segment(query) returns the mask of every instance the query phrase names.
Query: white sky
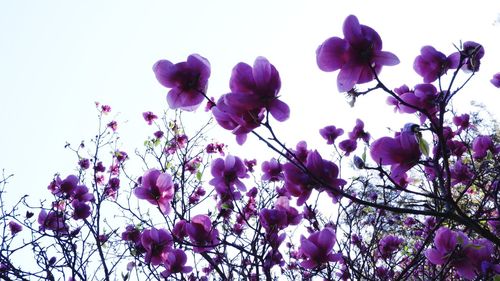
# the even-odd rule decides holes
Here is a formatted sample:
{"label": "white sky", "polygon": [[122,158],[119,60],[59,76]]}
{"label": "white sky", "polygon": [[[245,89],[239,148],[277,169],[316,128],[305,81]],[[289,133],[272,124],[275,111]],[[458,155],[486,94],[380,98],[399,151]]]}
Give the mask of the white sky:
{"label": "white sky", "polygon": [[[159,113],[168,106],[165,97],[168,90],[157,83],[150,67],[159,59],[168,59],[174,62],[183,61],[190,53],[198,53],[211,60],[212,72],[208,95],[218,97],[228,91],[228,83],[232,66],[241,61],[251,64],[257,56],[265,56],[277,67],[282,79],[281,97],[291,108],[291,119],[276,127],[291,146],[304,137],[311,143],[323,143],[317,131],[327,125],[341,126],[349,132],[358,116],[362,118],[374,137],[379,137],[386,133],[382,129],[388,126],[396,129],[406,123],[400,115],[395,115],[385,103],[386,96],[382,93],[374,93],[358,101],[356,107],[351,109],[336,89],[336,73],[323,73],[315,64],[315,49],[326,39],[333,36],[343,37],[341,26],[347,15],[355,14],[362,24],[373,27],[381,35],[385,50],[395,53],[402,60],[400,65],[382,70],[381,77],[392,89],[406,82],[410,87],[422,81],[412,70],[413,61],[422,46],[430,45],[447,54],[454,51],[452,43],[471,40],[484,44],[486,54],[480,71],[468,90],[462,93],[463,105],[472,99],[483,102],[499,117],[500,92],[488,83],[494,73],[500,72],[500,25],[495,23],[500,12],[500,1],[482,1],[480,5],[468,1],[264,1],[89,1],[54,1],[0,0],[0,167],[16,176],[11,182],[11,194],[45,194],[47,185],[54,173],[59,172],[64,176],[72,172],[76,164],[74,155],[63,147],[66,141],[77,145],[82,139],[87,141],[96,133],[97,123],[94,101],[110,104],[114,113],[120,112],[118,121],[128,120],[118,126],[129,152],[139,146],[152,129],[145,126],[141,113],[148,110]],[[225,131],[231,149],[236,149],[233,135]],[[257,150],[267,151],[261,143]],[[248,145],[257,145],[251,139]],[[208,114],[200,110],[195,114]]]}

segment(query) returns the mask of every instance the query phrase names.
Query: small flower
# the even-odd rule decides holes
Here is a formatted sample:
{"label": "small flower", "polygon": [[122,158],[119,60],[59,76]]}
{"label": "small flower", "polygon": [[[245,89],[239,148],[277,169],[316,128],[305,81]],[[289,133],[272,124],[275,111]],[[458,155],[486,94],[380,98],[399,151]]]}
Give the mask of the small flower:
{"label": "small flower", "polygon": [[500,72],[494,75],[490,81],[496,88],[500,88]]}
{"label": "small flower", "polygon": [[167,95],[167,100],[168,104],[171,109],[182,109],[188,111],[195,111],[204,100],[204,95],[207,89],[208,79],[210,76],[210,64],[207,59],[197,54],[188,55],[187,61],[174,64],[167,60],[160,60],[152,67],[158,81],[164,86],[171,89]]}
{"label": "small flower", "polygon": [[368,143],[370,139],[370,135],[369,133],[364,131],[364,123],[362,120],[358,119],[356,120],[356,124],[351,133],[350,131],[348,134],[349,139],[354,140],[361,139],[365,142]]}
{"label": "small flower", "polygon": [[143,117],[148,124],[148,125],[152,125],[153,121],[157,119],[158,118],[153,112],[149,111],[142,113]]}
{"label": "small flower", "polygon": [[12,235],[14,235],[22,231],[23,228],[22,225],[21,225],[16,222],[11,220],[8,224],[9,228],[10,231]]}
{"label": "small flower", "polygon": [[85,170],[89,168],[90,166],[90,160],[86,158],[82,158],[78,163],[78,165],[79,165],[81,169]]}
{"label": "small flower", "polygon": [[399,247],[404,241],[402,238],[391,235],[388,235],[381,239],[378,244],[378,250],[377,255],[383,259],[387,259],[391,257],[398,249]]}
{"label": "small flower", "polygon": [[116,132],[118,124],[117,122],[113,120],[114,121],[109,122],[107,125],[107,127],[111,129],[114,132]]}
{"label": "small flower", "polygon": [[273,158],[269,160],[271,161],[264,161],[261,166],[263,174],[261,179],[264,181],[279,181],[284,179],[283,171],[281,163],[274,158]]}
{"label": "small flower", "polygon": [[346,156],[349,156],[351,152],[355,151],[357,147],[357,143],[356,141],[351,139],[347,139],[339,143],[339,148],[344,151]]}
{"label": "small flower", "polygon": [[335,140],[344,133],[344,130],[340,128],[336,128],[335,126],[331,125],[332,126],[327,126],[319,130],[321,136],[326,140],[327,140],[327,144],[334,144]]}

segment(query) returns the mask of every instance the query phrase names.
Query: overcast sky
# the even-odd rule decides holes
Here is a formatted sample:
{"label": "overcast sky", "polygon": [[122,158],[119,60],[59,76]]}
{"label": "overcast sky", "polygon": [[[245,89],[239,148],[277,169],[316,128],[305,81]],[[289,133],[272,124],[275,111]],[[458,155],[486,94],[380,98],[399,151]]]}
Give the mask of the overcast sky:
{"label": "overcast sky", "polygon": [[[198,53],[210,60],[213,69],[207,95],[217,97],[228,91],[228,83],[232,66],[241,61],[251,64],[257,56],[265,56],[277,67],[282,79],[281,99],[291,106],[291,119],[277,126],[277,130],[291,145],[307,135],[313,143],[322,141],[317,133],[318,129],[328,125],[340,126],[349,132],[358,116],[362,118],[374,137],[381,137],[388,126],[396,129],[405,123],[405,119],[392,113],[392,109],[385,105],[386,96],[382,93],[374,93],[358,101],[354,108],[350,108],[345,99],[336,89],[336,73],[322,73],[315,63],[315,49],[326,39],[333,36],[343,37],[341,26],[348,14],[355,14],[361,23],[372,27],[381,35],[385,50],[395,53],[402,60],[400,65],[382,70],[381,77],[391,89],[405,83],[411,86],[422,81],[412,70],[413,61],[422,46],[430,45],[447,54],[454,51],[453,44],[471,40],[481,43],[487,51],[481,69],[457,104],[466,110],[471,98],[484,103],[499,116],[500,91],[489,84],[492,75],[500,70],[500,26],[497,22],[500,11],[500,1],[482,1],[482,5],[464,1],[289,1],[207,1],[61,1],[0,0],[0,167],[15,175],[11,182],[12,193],[44,193],[53,174],[59,172],[64,176],[74,171],[76,158],[63,147],[66,141],[76,144],[93,136],[98,128],[94,101],[112,105],[113,113],[118,113],[119,126],[125,146],[131,150],[140,146],[151,129],[146,126],[140,113],[150,110],[159,113],[167,107],[165,96],[168,90],[158,84],[151,70],[152,65],[159,59],[168,59],[174,62],[183,61],[190,53]],[[230,148],[236,148],[233,136],[225,131]],[[196,114],[208,114],[199,109]],[[248,145],[257,145],[251,139]],[[264,144],[258,149],[265,151]]]}

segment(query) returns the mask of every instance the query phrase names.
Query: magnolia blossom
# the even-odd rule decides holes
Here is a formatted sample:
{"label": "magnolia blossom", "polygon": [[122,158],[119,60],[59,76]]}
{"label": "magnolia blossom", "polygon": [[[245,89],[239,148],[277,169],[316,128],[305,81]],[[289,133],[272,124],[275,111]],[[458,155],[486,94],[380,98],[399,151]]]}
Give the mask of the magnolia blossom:
{"label": "magnolia blossom", "polygon": [[475,278],[477,271],[478,273],[481,269],[483,262],[489,262],[494,249],[492,243],[485,239],[481,239],[473,241],[469,241],[468,237],[463,232],[457,231],[453,231],[445,227],[441,227],[436,232],[434,240],[435,248],[429,249],[425,252],[425,255],[430,262],[436,265],[441,265],[448,264],[452,266],[460,276],[469,280]]}
{"label": "magnolia blossom", "polygon": [[456,69],[458,65],[458,60],[453,56],[449,56],[447,57],[442,53],[438,51],[432,46],[424,46],[421,50],[421,55],[417,56],[414,62],[413,67],[418,74],[423,77],[423,81],[426,83],[431,83],[433,82],[443,75],[450,69]]}
{"label": "magnolia blossom", "polygon": [[214,248],[214,247],[218,242],[218,230],[212,227],[212,223],[209,217],[205,215],[197,215],[191,218],[191,222],[187,223],[185,227],[187,235],[188,235],[192,244],[196,247],[193,247],[193,251],[197,253],[201,253],[209,250]]}
{"label": "magnolia blossom", "polygon": [[279,181],[284,179],[283,171],[282,166],[280,162],[274,158],[272,158],[268,161],[264,161],[261,166],[263,174],[262,176],[262,180],[265,181]]}
{"label": "magnolia blossom", "polygon": [[333,37],[326,40],[323,44],[319,46],[316,52],[317,56],[317,63],[320,69],[324,71],[333,71],[340,70],[337,79],[337,84],[339,92],[346,92],[352,89],[355,85],[372,81],[375,77],[374,72],[379,74],[383,65],[391,66],[398,64],[399,60],[393,53],[382,51],[382,42],[378,33],[368,26],[360,25],[358,20],[355,16],[351,15],[345,19],[343,26],[344,39],[337,37]]}
{"label": "magnolia blossom", "polygon": [[404,130],[403,132],[397,134],[394,138],[388,137],[384,137],[377,140],[371,145],[370,150],[371,156],[374,161],[381,165],[391,165],[391,176],[394,180],[399,181],[399,179],[403,178],[405,173],[410,169],[417,164],[421,154],[416,137],[413,132]]}
{"label": "magnolia blossom", "polygon": [[301,262],[301,266],[307,269],[312,269],[326,263],[331,262],[336,262],[342,260],[342,254],[333,254],[333,247],[336,241],[336,236],[335,231],[331,228],[327,227],[322,230],[316,232],[312,234],[307,238],[302,235],[300,240],[301,244],[299,249],[299,253],[304,256],[304,261]]}
{"label": "magnolia blossom", "polygon": [[162,276],[166,278],[173,274],[180,273],[187,273],[191,272],[193,268],[191,266],[187,266],[185,265],[187,261],[187,257],[183,250],[179,249],[173,249],[167,253],[164,263],[164,267],[167,269],[161,273]]}
{"label": "magnolia blossom", "polygon": [[319,131],[321,136],[326,140],[327,140],[327,144],[334,144],[335,140],[344,133],[344,130],[340,128],[336,128],[335,126],[331,125],[323,128]]}
{"label": "magnolia blossom", "polygon": [[174,186],[171,175],[167,174],[155,169],[151,169],[146,172],[142,178],[140,186],[135,188],[134,193],[139,199],[143,199],[154,205],[158,206],[163,213],[166,214],[170,211],[170,202],[175,194]]}
{"label": "magnolia blossom", "polygon": [[141,235],[141,241],[142,245],[146,251],[145,262],[154,265],[158,265],[162,263],[166,260],[168,251],[172,248],[173,240],[171,234],[165,229],[158,229],[154,228],[144,230]]}
{"label": "magnolia blossom", "polygon": [[208,182],[218,190],[222,190],[235,187],[242,191],[246,191],[246,188],[244,184],[240,179],[246,178],[248,177],[247,170],[242,160],[238,157],[228,155],[225,159],[219,158],[212,161],[211,168],[211,173],[214,178]]}
{"label": "magnolia blossom", "polygon": [[346,184],[345,180],[338,178],[339,172],[337,165],[332,162],[323,159],[317,151],[314,151],[307,154],[306,162],[304,164],[308,171],[307,173],[292,163],[285,163],[283,167],[285,178],[285,186],[288,192],[294,197],[298,197],[297,203],[300,207],[310,196],[313,189],[317,189],[319,191],[326,191],[332,198],[334,202],[337,202],[340,197],[338,191],[342,186]]}
{"label": "magnolia blossom", "polygon": [[231,92],[220,97],[215,106],[211,109],[213,114],[219,125],[235,134],[239,144],[243,144],[246,140],[247,134],[259,126],[265,117],[266,112],[270,113],[275,119],[281,122],[289,118],[289,109],[288,105],[281,101],[278,95],[281,85],[279,74],[275,67],[264,57],[258,57],[255,61],[253,67],[245,63],[239,63],[233,69],[230,81],[230,86]]}
{"label": "magnolia blossom", "polygon": [[171,109],[182,109],[188,111],[192,111],[198,108],[204,99],[204,95],[206,91],[210,74],[210,64],[207,59],[197,54],[188,55],[187,61],[174,64],[167,60],[160,60],[152,67],[158,81],[164,86],[171,89],[167,95],[167,100],[168,104]]}

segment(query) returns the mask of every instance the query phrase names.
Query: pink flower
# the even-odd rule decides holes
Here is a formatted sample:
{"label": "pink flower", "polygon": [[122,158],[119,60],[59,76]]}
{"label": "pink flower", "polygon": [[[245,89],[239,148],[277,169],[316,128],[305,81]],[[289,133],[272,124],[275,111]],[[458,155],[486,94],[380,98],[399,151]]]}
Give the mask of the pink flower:
{"label": "pink flower", "polygon": [[146,200],[150,203],[159,207],[163,214],[167,214],[170,210],[170,202],[175,194],[174,186],[171,175],[167,174],[155,169],[147,170],[142,178],[141,185],[134,190],[134,194],[140,199]]}

